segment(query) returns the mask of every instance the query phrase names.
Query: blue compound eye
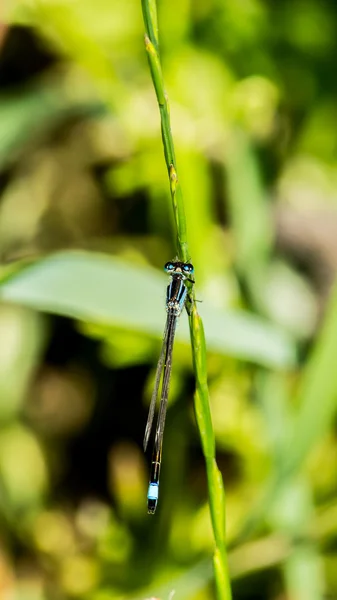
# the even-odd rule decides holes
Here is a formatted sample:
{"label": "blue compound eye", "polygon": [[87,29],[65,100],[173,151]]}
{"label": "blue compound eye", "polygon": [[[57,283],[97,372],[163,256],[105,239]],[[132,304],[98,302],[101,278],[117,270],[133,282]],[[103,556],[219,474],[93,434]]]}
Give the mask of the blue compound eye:
{"label": "blue compound eye", "polygon": [[194,272],[194,268],[192,264],[190,263],[188,263],[183,266],[184,273],[185,272],[191,274]]}
{"label": "blue compound eye", "polygon": [[164,267],[164,269],[166,272],[170,272],[174,270],[175,267],[173,263],[171,262],[167,262]]}

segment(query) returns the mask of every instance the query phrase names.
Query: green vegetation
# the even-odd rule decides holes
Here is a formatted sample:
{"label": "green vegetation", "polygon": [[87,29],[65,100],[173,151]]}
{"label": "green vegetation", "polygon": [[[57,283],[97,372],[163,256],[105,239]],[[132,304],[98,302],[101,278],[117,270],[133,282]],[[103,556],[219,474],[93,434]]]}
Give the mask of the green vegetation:
{"label": "green vegetation", "polygon": [[[232,596],[230,586],[226,548],[225,496],[222,477],[216,462],[216,455],[215,440],[212,422],[207,375],[207,367],[206,344],[202,320],[197,311],[194,286],[190,291],[191,303],[189,318],[196,391],[195,392],[195,412],[206,466],[209,494],[210,513],[215,544],[213,563],[217,597],[224,600],[231,600]],[[186,219],[180,182],[178,178],[174,147],[172,136],[168,102],[167,95],[164,90],[164,83],[161,66],[157,31],[158,21],[155,1],[142,0],[143,15],[146,32],[145,37],[145,42],[153,84],[155,89],[160,113],[163,147],[170,184],[172,202],[177,232],[178,257],[185,262],[189,260]]]}
{"label": "green vegetation", "polygon": [[[337,300],[333,285],[337,264],[336,88],[335,73],[337,6],[327,2],[252,0],[247,2],[166,0],[158,3],[159,61],[155,3],[143,1],[148,54],[145,50],[141,2],[29,0],[5,3],[2,16],[0,67],[0,258],[0,595],[21,600],[146,600],[210,600],[231,593],[223,581],[225,524],[233,600],[331,600],[337,596],[337,369]],[[167,279],[161,268],[177,254],[195,264],[197,303],[190,319],[193,353],[189,337],[187,315],[182,315],[177,336],[164,447],[160,502],[155,517],[146,515],[147,460],[142,451],[142,439],[165,318],[164,301]],[[222,477],[226,492],[226,516],[223,509]],[[202,317],[207,345],[206,358],[202,326],[196,308]],[[209,424],[209,397],[214,433]],[[160,112],[165,153],[162,149]]]}

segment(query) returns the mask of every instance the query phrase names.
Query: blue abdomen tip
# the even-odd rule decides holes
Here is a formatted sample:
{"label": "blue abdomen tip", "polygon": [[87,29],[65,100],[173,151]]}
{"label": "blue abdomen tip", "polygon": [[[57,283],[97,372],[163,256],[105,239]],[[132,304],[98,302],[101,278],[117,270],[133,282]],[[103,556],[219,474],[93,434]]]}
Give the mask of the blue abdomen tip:
{"label": "blue abdomen tip", "polygon": [[149,485],[147,498],[150,500],[158,500],[159,490],[159,485],[156,483],[150,483]]}

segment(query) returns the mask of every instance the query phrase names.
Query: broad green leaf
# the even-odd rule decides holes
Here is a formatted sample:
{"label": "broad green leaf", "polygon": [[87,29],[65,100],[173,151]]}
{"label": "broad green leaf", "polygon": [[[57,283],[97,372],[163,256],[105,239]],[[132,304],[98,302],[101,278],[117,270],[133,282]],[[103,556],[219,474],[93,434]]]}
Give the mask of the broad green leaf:
{"label": "broad green leaf", "polygon": [[[167,278],[151,268],[131,265],[118,258],[83,252],[63,252],[45,258],[8,277],[0,285],[0,299],[30,307],[39,310],[67,316],[96,323],[107,324],[134,331],[142,332],[157,337],[161,337],[165,318],[164,304]],[[208,350],[249,360],[269,367],[288,368],[294,364],[294,347],[289,337],[276,328],[256,317],[242,311],[221,312],[205,302],[201,304],[199,309],[204,321]],[[189,343],[188,319],[183,314],[178,330],[178,338],[184,342]]]}

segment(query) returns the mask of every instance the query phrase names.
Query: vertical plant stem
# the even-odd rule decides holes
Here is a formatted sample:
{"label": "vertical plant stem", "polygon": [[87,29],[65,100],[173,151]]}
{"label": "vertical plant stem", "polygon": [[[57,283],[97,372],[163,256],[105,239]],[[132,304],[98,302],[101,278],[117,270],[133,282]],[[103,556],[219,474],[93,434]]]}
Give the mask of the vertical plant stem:
{"label": "vertical plant stem", "polygon": [[197,311],[195,301],[190,318],[190,328],[193,362],[196,381],[195,402],[195,411],[203,452],[205,458],[208,484],[210,509],[215,545],[215,550],[213,558],[214,571],[218,600],[230,600],[232,596],[228,569],[225,536],[226,523],[225,516],[225,494],[222,477],[217,465],[215,455],[215,441],[211,417],[207,379],[206,344],[202,320]]}
{"label": "vertical plant stem", "polygon": [[[215,550],[213,560],[217,596],[219,600],[231,600],[231,593],[225,539],[225,496],[222,477],[216,463],[215,450],[215,442],[210,409],[207,379],[206,346],[204,331],[202,321],[197,311],[196,304],[194,301],[189,320],[193,362],[196,381],[195,402],[195,412],[206,466],[209,494],[210,511],[215,543]],[[177,233],[177,246],[179,259],[185,262],[189,261],[186,221],[182,192],[178,178],[173,139],[171,131],[169,108],[167,95],[165,91],[160,59],[159,48],[156,4],[155,0],[142,0],[143,17],[145,26],[145,45],[148,57],[151,75],[160,111],[162,139],[166,164],[168,172],[172,202]],[[191,289],[192,296],[194,300],[194,293]]]}
{"label": "vertical plant stem", "polygon": [[147,54],[152,78],[160,111],[161,123],[161,130],[165,159],[170,182],[170,188],[174,214],[177,230],[177,246],[179,259],[185,262],[189,260],[188,250],[185,213],[181,189],[177,174],[176,163],[173,140],[171,131],[168,98],[165,92],[159,53],[157,33],[157,23],[156,6],[154,0],[142,0],[143,14],[146,31],[145,38],[145,46]]}

